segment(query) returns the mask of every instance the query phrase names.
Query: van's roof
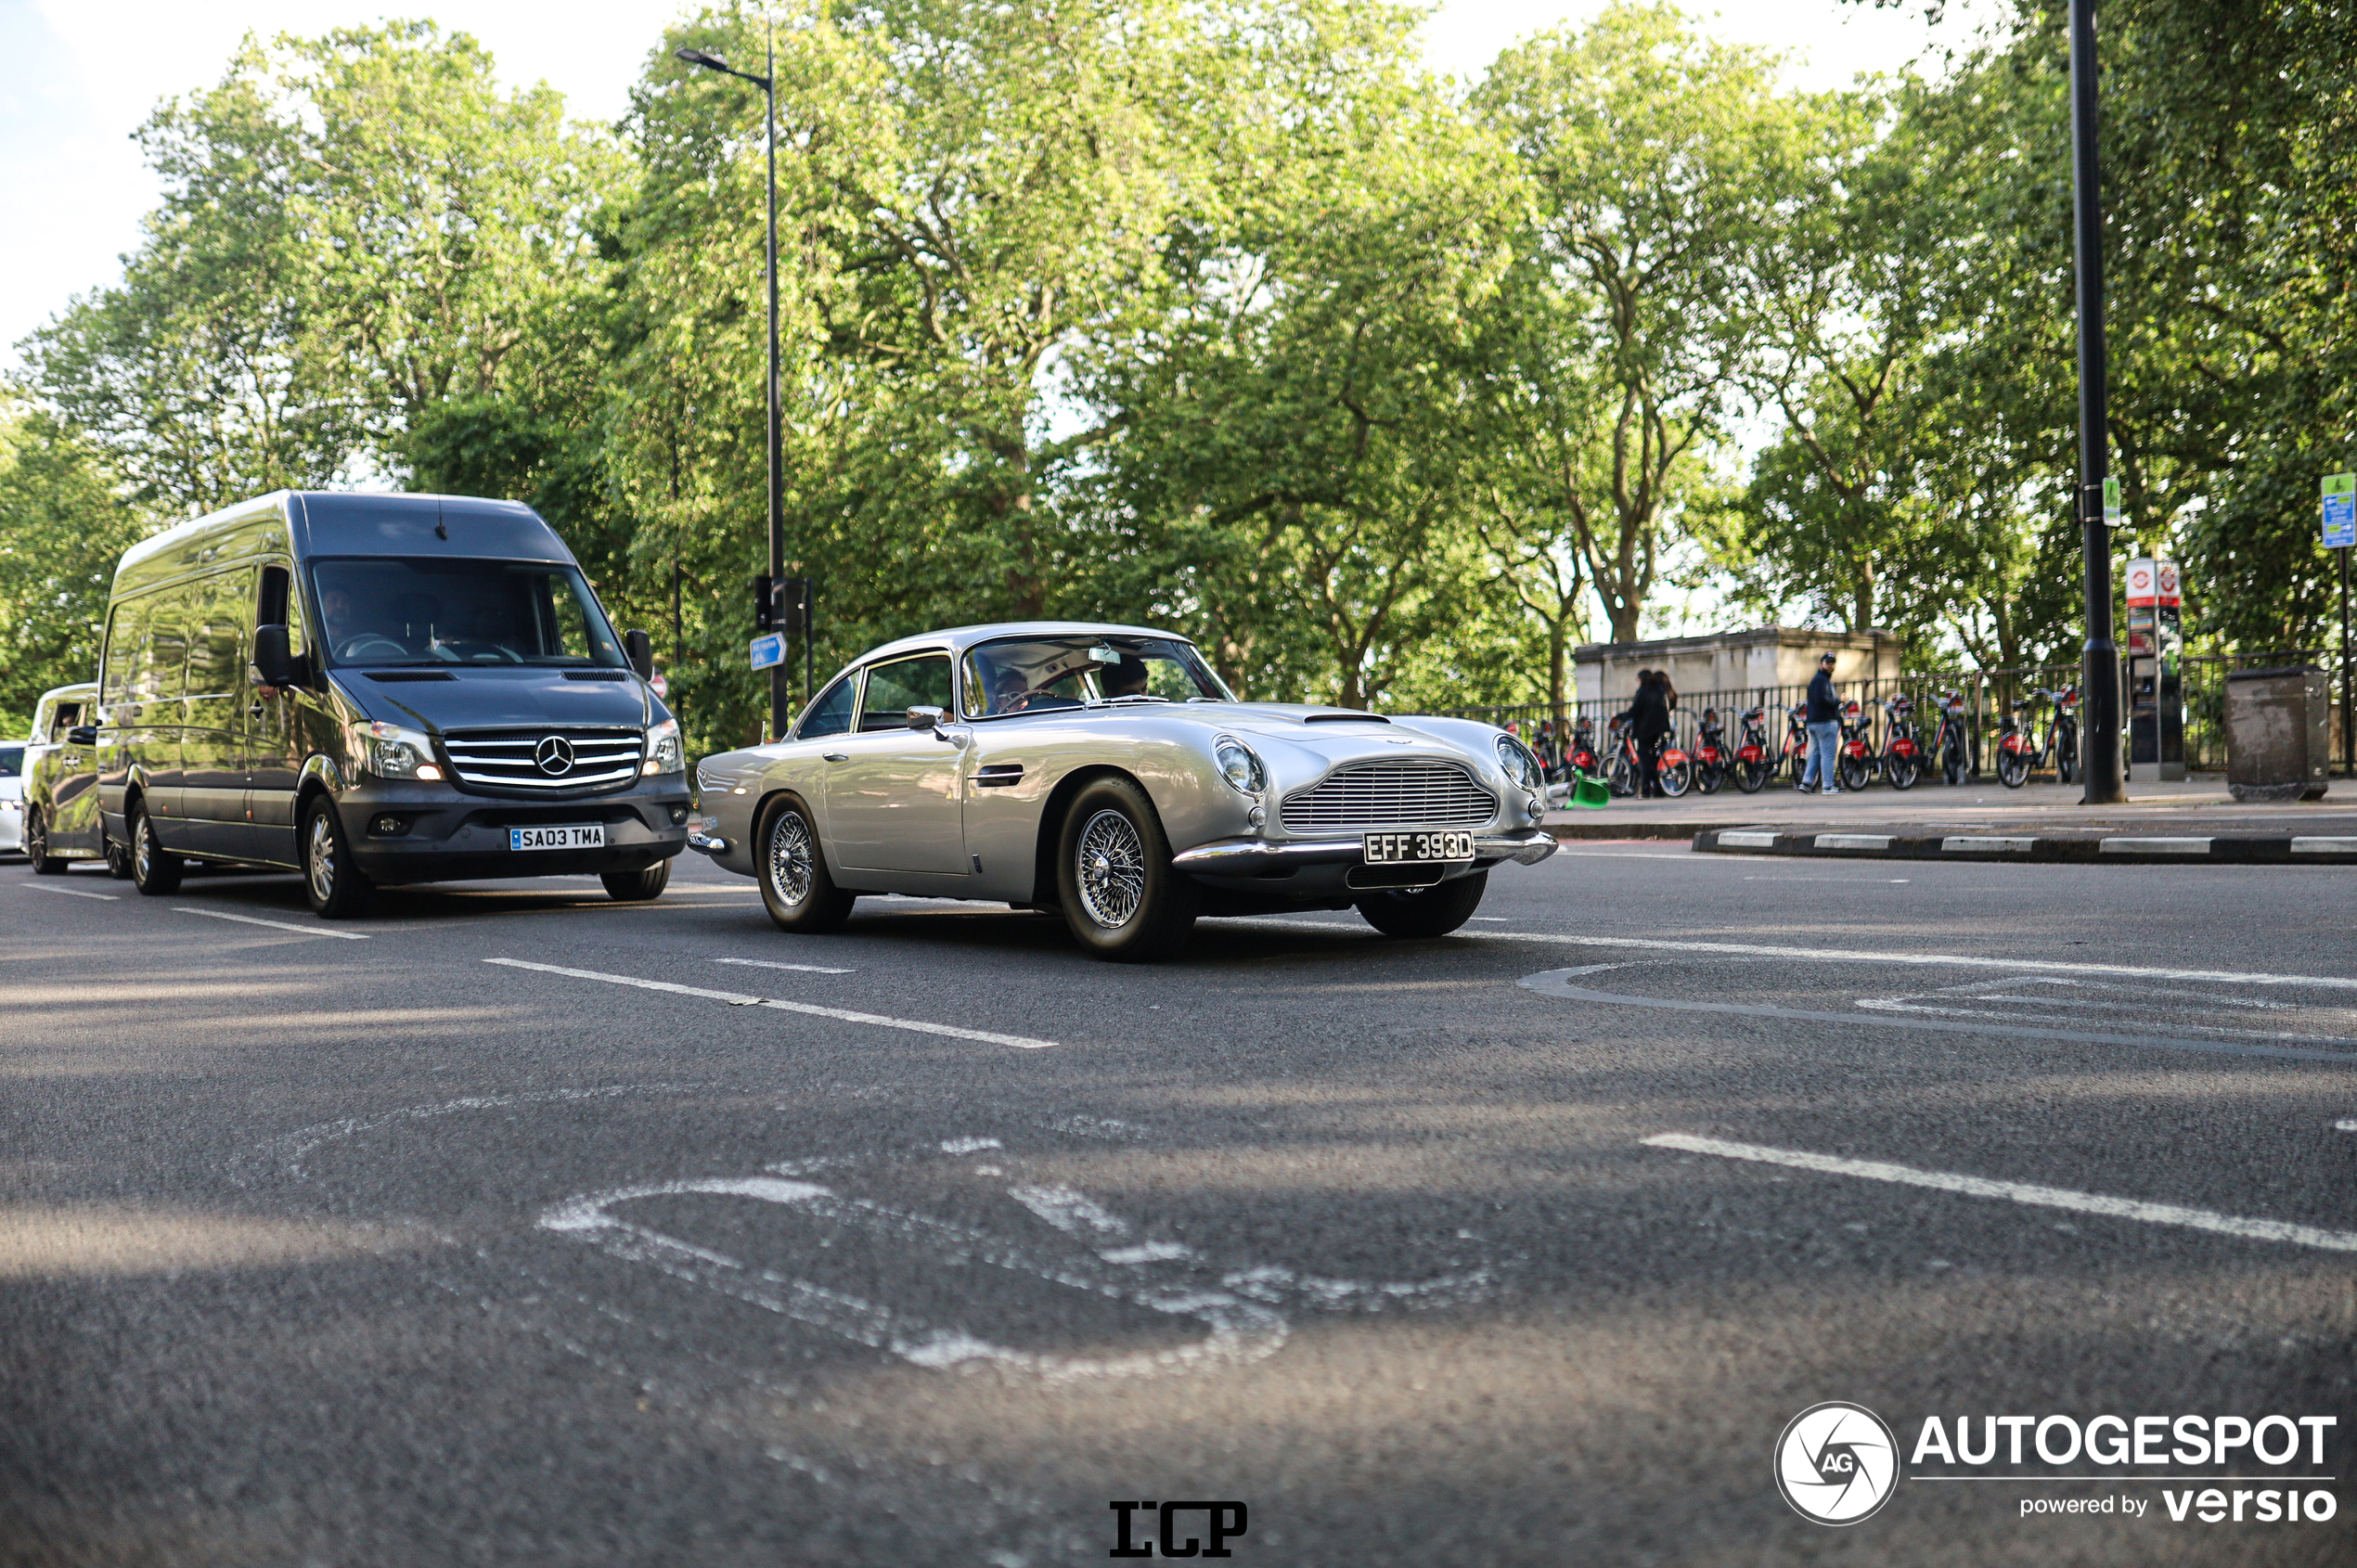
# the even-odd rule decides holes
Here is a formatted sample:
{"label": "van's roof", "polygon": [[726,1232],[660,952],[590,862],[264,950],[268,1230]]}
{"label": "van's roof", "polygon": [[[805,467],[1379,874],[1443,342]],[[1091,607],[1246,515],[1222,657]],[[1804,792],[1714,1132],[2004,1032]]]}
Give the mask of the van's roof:
{"label": "van's roof", "polygon": [[299,559],[343,555],[440,556],[574,562],[572,553],[531,508],[520,502],[425,494],[366,494],[282,490],[176,524],[126,550],[118,567],[118,584],[127,575],[151,582],[201,569],[218,559],[290,550]]}

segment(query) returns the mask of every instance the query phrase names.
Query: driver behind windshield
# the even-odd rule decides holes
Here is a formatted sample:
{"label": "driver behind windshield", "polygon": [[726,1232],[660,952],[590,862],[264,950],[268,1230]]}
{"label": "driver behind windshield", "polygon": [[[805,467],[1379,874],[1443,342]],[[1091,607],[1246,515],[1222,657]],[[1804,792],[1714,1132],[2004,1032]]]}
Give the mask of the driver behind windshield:
{"label": "driver behind windshield", "polygon": [[1102,696],[1107,700],[1148,695],[1149,677],[1146,663],[1134,654],[1124,654],[1117,662],[1101,673],[1100,681]]}

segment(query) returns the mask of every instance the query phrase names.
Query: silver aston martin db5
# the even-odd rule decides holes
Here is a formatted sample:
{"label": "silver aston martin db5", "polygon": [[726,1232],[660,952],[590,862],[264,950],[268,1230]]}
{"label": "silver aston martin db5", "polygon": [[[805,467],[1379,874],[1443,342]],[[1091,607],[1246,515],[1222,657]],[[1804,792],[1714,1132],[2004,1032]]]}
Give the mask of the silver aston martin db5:
{"label": "silver aston martin db5", "polygon": [[728,869],[756,879],[771,918],[788,932],[822,932],[841,928],[860,893],[917,894],[1059,910],[1084,948],[1109,959],[1152,959],[1177,952],[1196,918],[1352,908],[1387,935],[1428,938],[1456,930],[1478,907],[1489,868],[1507,859],[1531,865],[1552,854],[1539,763],[1514,738],[1480,722],[1237,700],[1185,637],[1150,628],[1068,623],[1024,623],[960,628],[901,639],[868,652],[804,710],[789,739],[703,759],[689,842]]}

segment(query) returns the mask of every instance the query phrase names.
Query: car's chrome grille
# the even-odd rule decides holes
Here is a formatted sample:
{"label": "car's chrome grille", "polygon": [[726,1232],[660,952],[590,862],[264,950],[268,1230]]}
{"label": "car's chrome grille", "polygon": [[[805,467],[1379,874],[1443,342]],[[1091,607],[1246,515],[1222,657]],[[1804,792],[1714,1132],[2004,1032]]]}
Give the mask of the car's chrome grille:
{"label": "car's chrome grille", "polygon": [[642,732],[636,729],[534,726],[446,732],[443,743],[460,781],[470,785],[544,794],[611,786],[638,776],[644,742]]}
{"label": "car's chrome grille", "polygon": [[1406,761],[1353,763],[1336,769],[1317,784],[1286,797],[1280,809],[1284,828],[1294,830],[1414,828],[1467,828],[1486,824],[1496,815],[1497,798],[1475,781],[1464,767],[1451,762]]}

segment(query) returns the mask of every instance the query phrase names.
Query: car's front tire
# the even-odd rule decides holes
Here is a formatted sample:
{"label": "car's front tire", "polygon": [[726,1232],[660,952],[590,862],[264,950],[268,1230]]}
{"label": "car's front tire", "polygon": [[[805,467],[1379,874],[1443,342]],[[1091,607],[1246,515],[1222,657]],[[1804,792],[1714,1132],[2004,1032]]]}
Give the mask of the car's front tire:
{"label": "car's front tire", "polygon": [[360,914],[370,901],[375,886],[354,862],[334,805],[325,795],[314,795],[304,812],[301,837],[306,899],[315,913],[324,919],[349,919]]}
{"label": "car's front tire", "polygon": [[800,799],[783,795],[765,808],[754,839],[757,879],[766,908],[779,929],[796,934],[821,934],[839,931],[848,919],[857,895],[839,890],[829,872],[816,826]]}
{"label": "car's front tire", "polygon": [[179,857],[161,848],[148,813],[143,801],[133,806],[128,826],[131,838],[132,880],[139,893],[148,896],[168,895],[179,889],[183,867]]}
{"label": "car's front tire", "polygon": [[602,873],[599,880],[610,897],[620,902],[650,901],[660,896],[667,885],[672,865],[668,858],[638,871]]}
{"label": "car's front tire", "polygon": [[68,871],[70,861],[49,855],[46,827],[40,807],[34,806],[26,810],[22,835],[24,851],[34,873],[38,875],[58,875]]}
{"label": "car's front tire", "polygon": [[1384,935],[1404,939],[1433,938],[1451,933],[1471,919],[1485,895],[1488,871],[1479,871],[1423,889],[1385,891],[1359,898],[1356,906],[1366,920]]}
{"label": "car's front tire", "polygon": [[1184,945],[1200,906],[1198,887],[1175,867],[1159,818],[1142,788],[1127,778],[1106,778],[1087,785],[1073,801],[1059,835],[1057,883],[1061,906],[1075,938],[1093,956],[1114,961],[1156,961],[1176,956]]}

